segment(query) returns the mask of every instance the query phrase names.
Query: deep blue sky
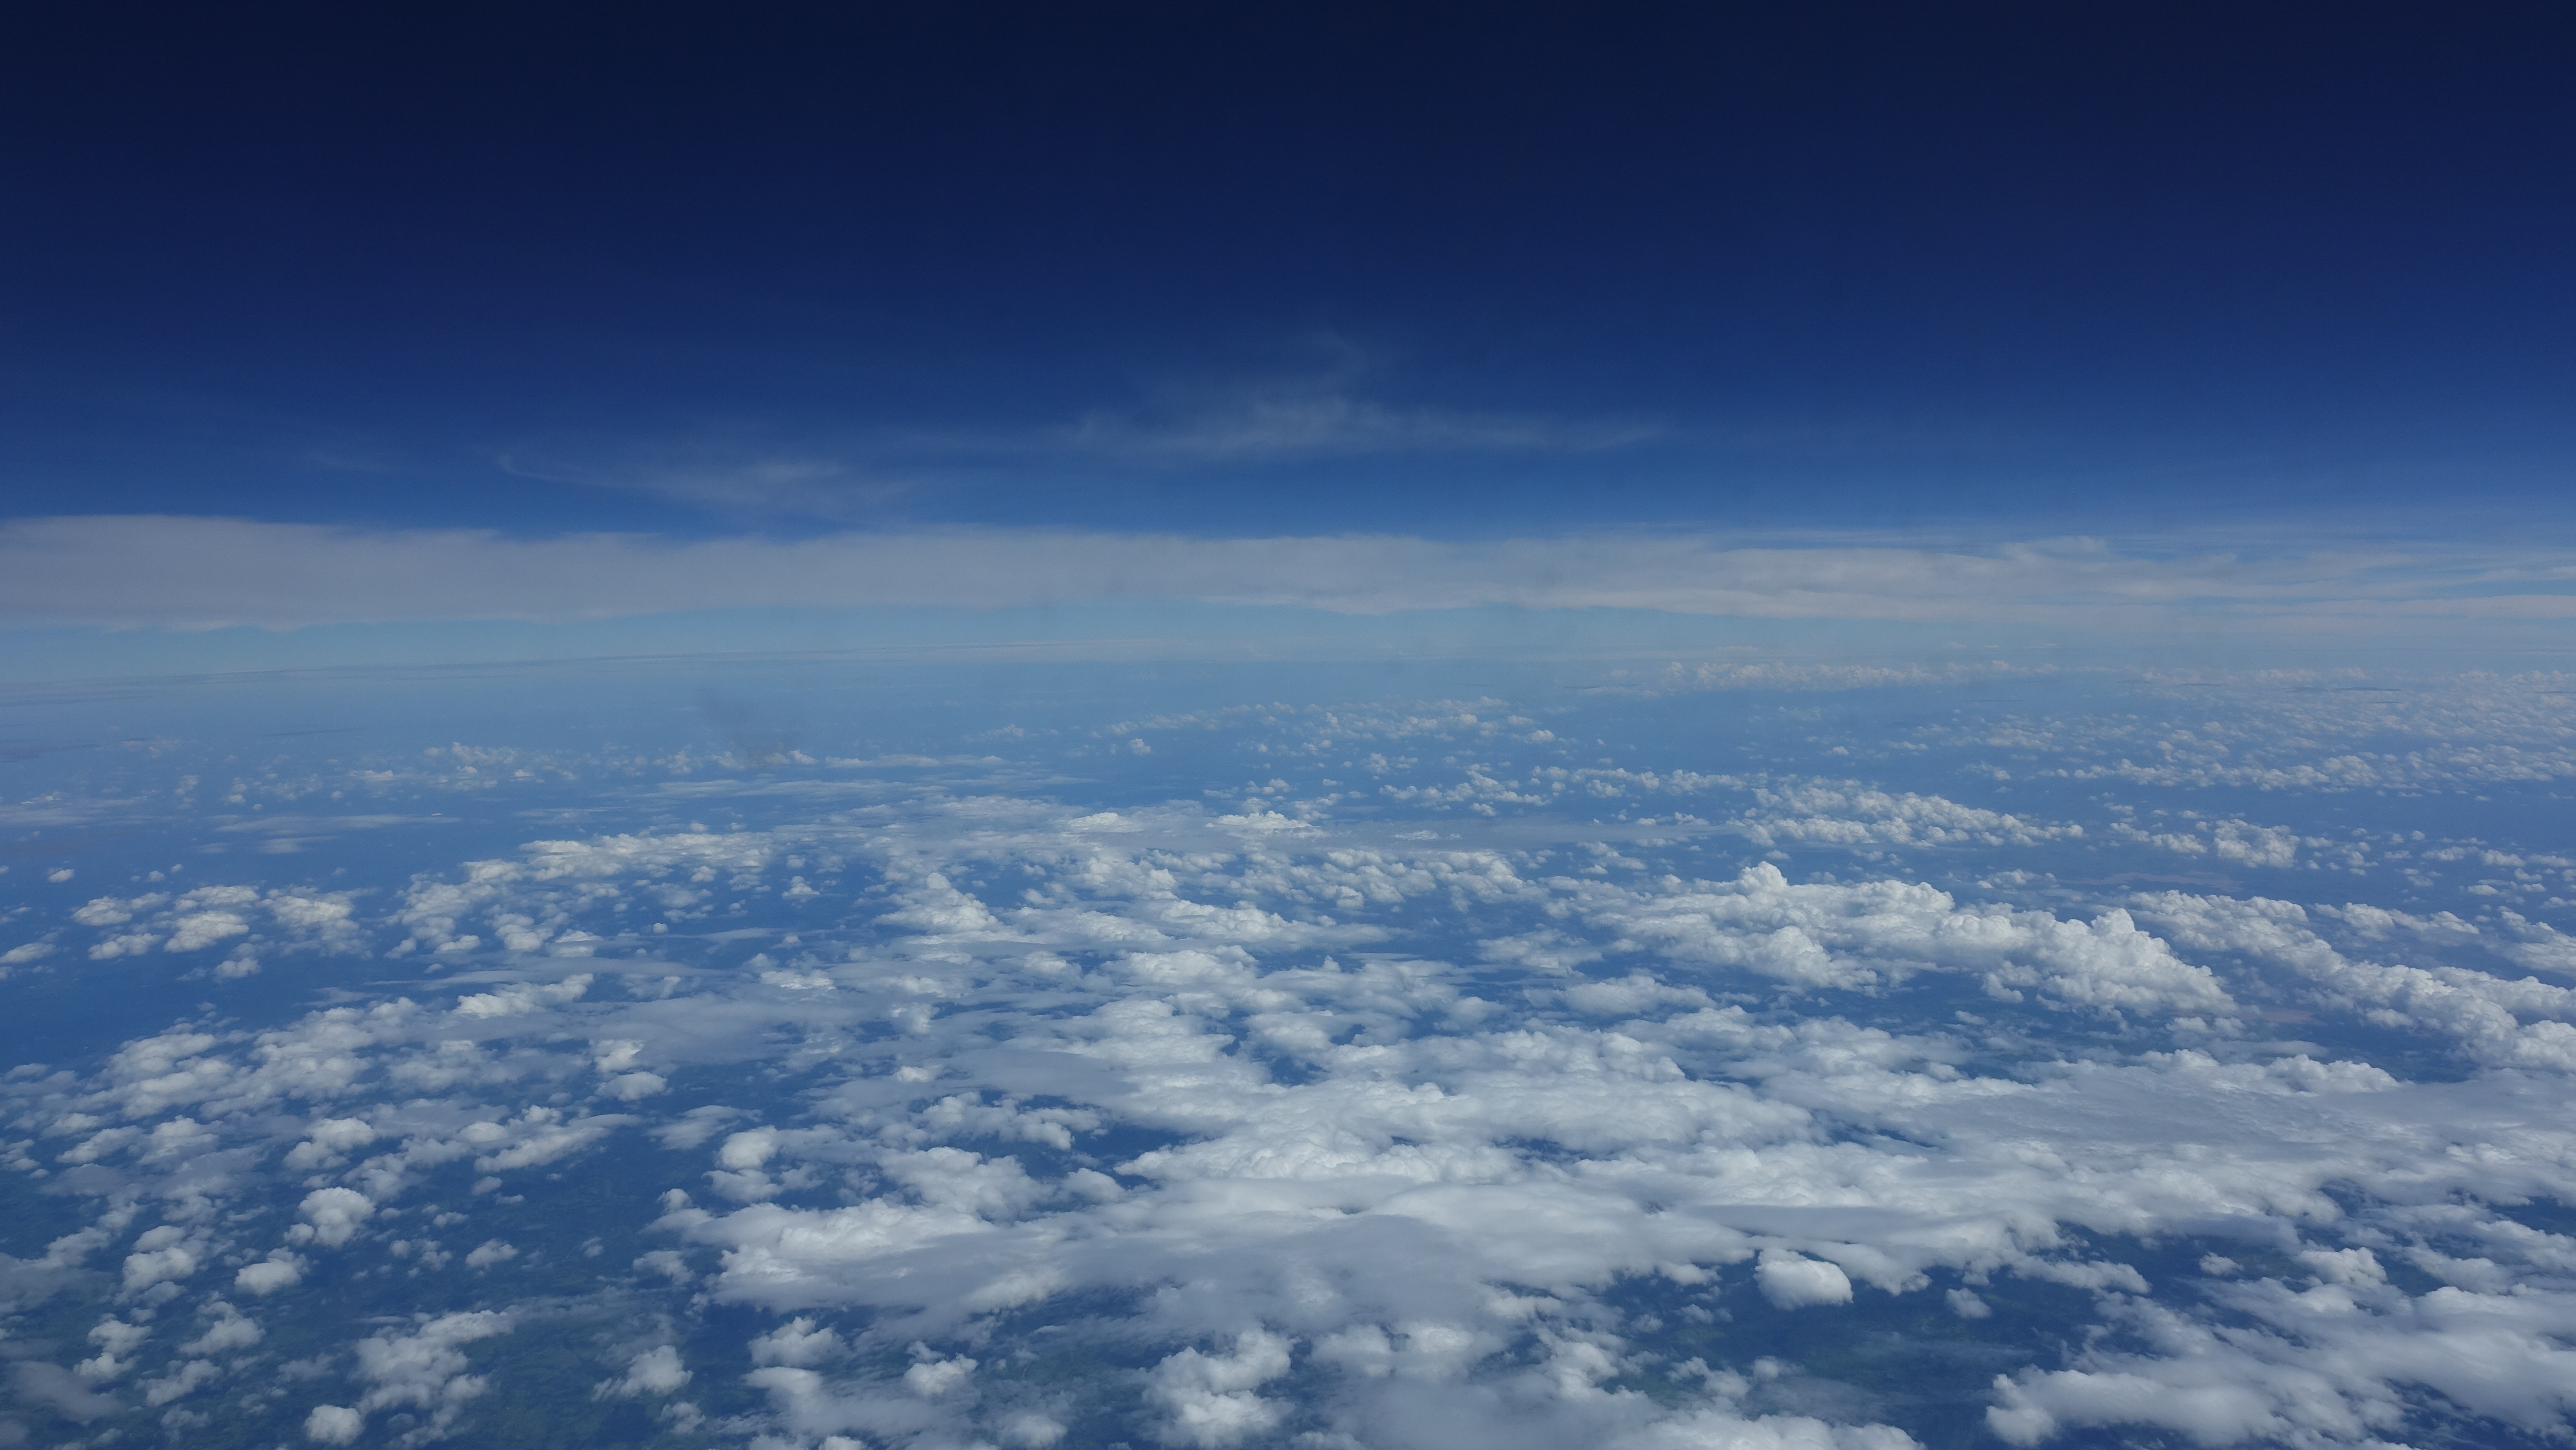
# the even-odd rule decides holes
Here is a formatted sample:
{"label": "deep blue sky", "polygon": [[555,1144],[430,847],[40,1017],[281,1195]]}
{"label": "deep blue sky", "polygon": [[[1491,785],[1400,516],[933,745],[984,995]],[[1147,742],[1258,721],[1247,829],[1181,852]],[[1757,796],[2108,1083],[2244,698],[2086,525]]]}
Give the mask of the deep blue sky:
{"label": "deep blue sky", "polygon": [[292,520],[698,533],[978,522],[1255,533],[1374,529],[1481,535],[1629,524],[2159,530],[2256,515],[2358,527],[2457,511],[2463,530],[2558,528],[2576,433],[2576,11],[2562,5],[1922,4],[1758,6],[754,5],[636,14],[605,6],[26,6],[1,34],[0,461],[9,515],[163,511]]}

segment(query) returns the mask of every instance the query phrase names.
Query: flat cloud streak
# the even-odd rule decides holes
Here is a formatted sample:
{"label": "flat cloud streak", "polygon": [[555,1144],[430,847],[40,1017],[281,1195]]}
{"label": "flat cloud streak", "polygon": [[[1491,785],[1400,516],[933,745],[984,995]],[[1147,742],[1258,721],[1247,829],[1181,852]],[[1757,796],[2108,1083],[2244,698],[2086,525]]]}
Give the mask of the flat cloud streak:
{"label": "flat cloud streak", "polygon": [[615,532],[520,540],[485,531],[388,531],[183,516],[89,516],[27,520],[0,526],[0,625],[190,627],[483,620],[578,620],[732,608],[1011,607],[1130,601],[1302,607],[1356,614],[1498,606],[1659,610],[1694,615],[1887,621],[2024,622],[2107,630],[2297,628],[2325,633],[2454,632],[2474,622],[2576,619],[2576,560],[2558,552],[2386,547],[2245,558],[2222,552],[2128,553],[2097,540],[2055,540],[1989,547],[1895,547],[1875,538],[1732,541],[1720,537],[1607,535],[1469,542],[1375,535],[1208,539],[1172,535],[990,530],[834,534],[800,541],[741,537],[685,540]]}
{"label": "flat cloud streak", "polygon": [[1531,449],[1577,452],[1614,448],[1655,438],[1661,429],[1638,422],[1581,422],[1428,409],[1399,409],[1334,393],[1305,396],[1253,396],[1173,422],[1159,423],[1107,412],[1094,413],[1052,441],[1066,450],[1142,459],[1238,461],[1314,455],[1350,456],[1384,453],[1427,453]]}

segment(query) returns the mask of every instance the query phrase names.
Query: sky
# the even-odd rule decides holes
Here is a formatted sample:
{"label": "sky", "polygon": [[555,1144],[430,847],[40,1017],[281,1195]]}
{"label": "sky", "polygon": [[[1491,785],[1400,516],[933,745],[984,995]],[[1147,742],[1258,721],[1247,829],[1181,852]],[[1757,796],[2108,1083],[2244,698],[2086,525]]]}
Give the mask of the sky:
{"label": "sky", "polygon": [[[630,607],[494,603],[451,562],[530,581],[522,549],[615,535],[583,567],[611,571],[635,551],[1002,534],[977,577],[1004,606],[1065,560],[1111,559],[1045,602],[1277,600],[1138,583],[1152,557],[1090,541],[1393,538],[1441,547],[1683,537],[1726,548],[1894,547],[1968,559],[2068,537],[2102,541],[2123,561],[2279,558],[2345,606],[2371,591],[2321,550],[2470,550],[2468,572],[2552,595],[2576,418],[2576,290],[2563,263],[2576,211],[2576,109],[2562,82],[2575,24],[2559,6],[1828,5],[1802,6],[762,6],[610,17],[584,6],[445,7],[408,16],[314,5],[222,16],[180,6],[66,7],[15,21],[0,83],[0,308],[0,549],[22,581],[5,622],[26,629],[572,618]],[[668,609],[868,609],[882,592],[762,590],[686,563]],[[435,600],[301,578],[316,526],[359,540],[362,573],[446,582]],[[189,559],[228,559],[251,586],[131,604]],[[1530,604],[1529,574],[1494,565],[1467,605]],[[2013,586],[1993,616],[2062,608],[2064,596]],[[70,518],[117,564],[62,547],[43,521]],[[2452,556],[2407,588],[2455,589]]]}
{"label": "sky", "polygon": [[2576,1432],[2576,544],[2563,481],[2576,450],[2576,8],[2301,4],[185,6],[102,0],[0,19],[0,1447],[626,1445],[645,1450],[2085,1450],[2153,1444],[2340,1450],[2563,1444]]}

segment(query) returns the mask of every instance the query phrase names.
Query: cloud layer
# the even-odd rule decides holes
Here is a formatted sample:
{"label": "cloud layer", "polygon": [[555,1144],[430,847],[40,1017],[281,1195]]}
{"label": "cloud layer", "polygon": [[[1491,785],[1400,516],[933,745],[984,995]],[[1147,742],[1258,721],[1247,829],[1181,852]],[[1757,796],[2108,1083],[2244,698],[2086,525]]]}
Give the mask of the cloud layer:
{"label": "cloud layer", "polygon": [[1366,614],[1489,606],[1640,609],[1755,618],[2014,622],[2096,630],[2281,628],[2455,632],[2471,621],[2550,625],[2576,618],[2576,563],[2559,554],[2378,549],[2249,558],[2214,549],[2123,552],[2093,540],[1990,547],[1906,547],[1875,540],[1614,536],[1451,542],[1388,535],[1225,538],[1000,530],[837,534],[801,540],[593,534],[533,540],[472,531],[381,531],[197,517],[121,516],[23,520],[0,526],[0,625],[189,626],[448,620],[573,620],[730,608],[1007,607],[1136,600],[1287,606]]}
{"label": "cloud layer", "polygon": [[[2576,1253],[2558,1206],[2576,1200],[2576,951],[2543,916],[2570,909],[2576,860],[2520,844],[2326,829],[2378,776],[2288,769],[2359,734],[2403,758],[2415,784],[2569,777],[2553,677],[2403,693],[2130,691],[2115,710],[1931,711],[1865,763],[1801,705],[1757,736],[1706,728],[1717,695],[1682,700],[1693,744],[1657,769],[1605,763],[1611,731],[1674,703],[1628,696],[1540,722],[1490,701],[1255,707],[1052,727],[1027,754],[714,761],[604,749],[441,746],[408,759],[319,757],[224,787],[218,816],[345,798],[370,842],[397,801],[487,802],[502,851],[432,832],[365,880],[178,885],[281,858],[217,852],[142,880],[31,883],[11,929],[57,949],[16,965],[172,1005],[236,996],[143,1024],[103,1058],[0,1074],[6,1164],[65,1230],[0,1265],[0,1310],[73,1326],[13,1369],[18,1415],[254,1424],[323,1444],[469,1439],[532,1394],[623,1425],[785,1450],[1113,1441],[1201,1450],[1763,1446],[1903,1450],[1936,1428],[2028,1446],[2143,1428],[2219,1445],[2372,1449],[2498,1425],[2565,1434]],[[2210,760],[2267,773],[2261,820],[2204,810]],[[2011,752],[2023,792],[1952,800],[1978,757],[1922,758],[1962,742]],[[1895,778],[1718,773],[1740,743]],[[325,994],[263,1009],[217,965],[255,958]],[[2148,743],[2181,785],[2078,773]],[[1050,797],[1112,767],[1146,772],[1118,802]],[[2245,884],[2175,883],[2175,861],[2261,874]],[[2445,869],[2465,917],[2411,897]],[[2010,862],[2100,873],[2081,889]]]}

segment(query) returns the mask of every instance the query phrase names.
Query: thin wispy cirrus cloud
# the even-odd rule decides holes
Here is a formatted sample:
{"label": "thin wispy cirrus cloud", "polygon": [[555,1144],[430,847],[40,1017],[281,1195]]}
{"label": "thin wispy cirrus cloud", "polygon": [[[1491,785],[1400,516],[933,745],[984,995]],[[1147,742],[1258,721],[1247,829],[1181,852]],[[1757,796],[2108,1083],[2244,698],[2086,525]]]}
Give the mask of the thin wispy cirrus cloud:
{"label": "thin wispy cirrus cloud", "polygon": [[1596,417],[1522,408],[1477,407],[1386,396],[1401,370],[1391,350],[1334,332],[1299,338],[1293,348],[1304,364],[1229,379],[1201,377],[1155,382],[1133,404],[1087,408],[1073,424],[1042,430],[1027,442],[1034,450],[1142,464],[1251,464],[1378,455],[1484,454],[1511,451],[1551,454],[1598,452],[1655,440],[1671,431],[1662,423],[1639,417]]}
{"label": "thin wispy cirrus cloud", "polygon": [[594,533],[523,539],[479,530],[367,529],[187,516],[85,516],[0,524],[0,623],[13,627],[204,627],[483,620],[575,621],[723,609],[1007,608],[1152,601],[1279,607],[1368,615],[1505,606],[1542,610],[1640,610],[1759,619],[2013,623],[2110,632],[2286,630],[2362,640],[2409,629],[2424,635],[2576,617],[2568,558],[2550,549],[2373,546],[2250,555],[2163,538],[2151,550],[2098,539],[1904,544],[1873,535],[1740,536],[1619,533],[1459,542],[1393,534],[1239,537],[1022,529],[846,531],[805,538]]}
{"label": "thin wispy cirrus cloud", "polygon": [[909,480],[880,477],[852,464],[829,457],[750,455],[694,457],[689,449],[657,449],[648,460],[579,461],[577,455],[534,449],[502,453],[495,461],[502,471],[516,477],[612,492],[639,494],[727,513],[782,514],[845,522],[874,517],[913,489]]}
{"label": "thin wispy cirrus cloud", "polygon": [[1384,454],[1481,453],[1514,450],[1567,453],[1611,450],[1664,437],[1666,428],[1641,420],[1568,419],[1536,414],[1463,410],[1425,405],[1393,405],[1327,387],[1250,390],[1154,410],[1101,410],[1087,413],[1074,426],[1044,435],[1039,446],[1124,460],[1208,463],[1239,463]]}
{"label": "thin wispy cirrus cloud", "polygon": [[514,477],[663,499],[723,513],[797,517],[844,523],[878,520],[924,496],[927,485],[990,471],[1227,468],[1366,458],[1603,453],[1671,437],[1672,429],[1645,419],[1580,417],[1384,400],[1366,395],[1339,375],[1229,386],[1160,389],[1138,404],[1092,408],[1063,423],[969,428],[879,428],[827,443],[794,445],[717,433],[640,443],[559,440],[524,443],[499,453],[495,466]]}
{"label": "thin wispy cirrus cloud", "polygon": [[1102,413],[1045,434],[909,435],[878,439],[848,451],[896,463],[763,451],[674,463],[692,452],[687,447],[661,449],[648,459],[586,460],[575,451],[510,451],[494,458],[499,471],[512,477],[657,499],[727,516],[851,525],[898,518],[925,493],[916,473],[935,477],[994,467],[1120,464],[1240,464],[1389,453],[1547,448],[1546,425],[1432,412],[1402,412],[1344,399],[1293,405],[1266,405],[1238,417],[1198,419],[1172,428],[1147,424],[1127,415]]}

